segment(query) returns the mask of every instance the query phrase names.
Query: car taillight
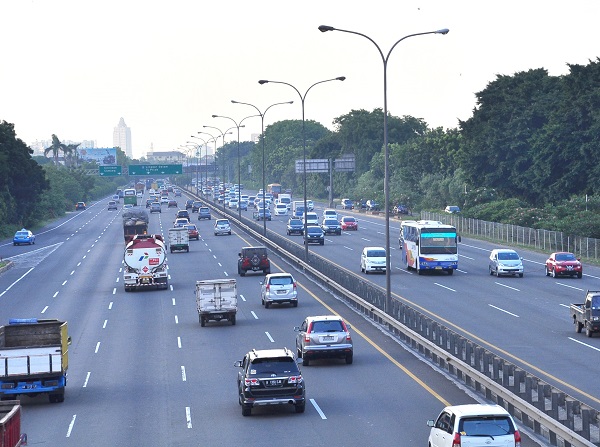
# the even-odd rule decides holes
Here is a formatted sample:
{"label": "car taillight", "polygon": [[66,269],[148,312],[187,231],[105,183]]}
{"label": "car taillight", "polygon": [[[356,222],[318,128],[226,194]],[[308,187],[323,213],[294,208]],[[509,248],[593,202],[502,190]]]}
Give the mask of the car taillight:
{"label": "car taillight", "polygon": [[344,330],[346,333],[346,339],[347,341],[351,341],[351,336],[349,332],[345,322],[343,321],[342,320],[342,325]]}
{"label": "car taillight", "polygon": [[461,445],[460,433],[455,433],[452,442],[452,447],[460,447]]}
{"label": "car taillight", "polygon": [[245,386],[258,386],[259,384],[259,380],[256,378],[245,378],[244,382],[245,384]]}
{"label": "car taillight", "polygon": [[270,284],[267,284],[266,287],[266,292],[270,292]]}
{"label": "car taillight", "polygon": [[515,430],[514,437],[515,443],[515,447],[521,447],[521,438],[520,434],[518,430]]}
{"label": "car taillight", "polygon": [[307,343],[310,343],[310,332],[312,331],[313,323],[311,322],[307,329],[306,334],[305,332],[305,337],[304,341]]}
{"label": "car taillight", "polygon": [[293,290],[295,293],[297,289],[297,285],[295,281],[293,284]]}
{"label": "car taillight", "polygon": [[297,375],[299,376],[290,376],[288,379],[288,383],[293,384],[291,383],[298,384],[299,384],[303,382],[303,379],[301,375]]}

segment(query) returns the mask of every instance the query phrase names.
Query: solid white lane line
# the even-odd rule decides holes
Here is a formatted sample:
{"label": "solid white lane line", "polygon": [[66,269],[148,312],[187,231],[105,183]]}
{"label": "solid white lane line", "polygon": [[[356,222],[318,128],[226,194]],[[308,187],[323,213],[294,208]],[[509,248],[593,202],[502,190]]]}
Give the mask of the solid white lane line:
{"label": "solid white lane line", "polygon": [[496,284],[503,287],[516,291],[519,291],[520,293],[520,289],[515,288],[498,282],[495,282],[495,284]]}
{"label": "solid white lane line", "polygon": [[600,349],[596,347],[580,341],[575,339],[571,337],[568,337],[570,340],[597,351],[600,351]]}
{"label": "solid white lane line", "polygon": [[320,408],[314,399],[310,399],[310,401],[313,406],[320,416],[322,420],[326,420],[327,418],[324,413]]}
{"label": "solid white lane line", "polygon": [[456,290],[451,288],[438,283],[433,283],[438,286],[454,292],[456,292]]}
{"label": "solid white lane line", "polygon": [[491,304],[488,304],[489,306],[498,310],[505,313],[515,317],[519,318],[519,315],[512,313],[499,307],[495,306]]}
{"label": "solid white lane line", "polygon": [[191,413],[190,407],[186,407],[186,416],[187,428],[192,428]]}
{"label": "solid white lane line", "polygon": [[66,436],[67,438],[70,437],[72,430],[74,426],[75,421],[77,416],[75,415],[73,415],[72,420],[69,425],[68,430]]}

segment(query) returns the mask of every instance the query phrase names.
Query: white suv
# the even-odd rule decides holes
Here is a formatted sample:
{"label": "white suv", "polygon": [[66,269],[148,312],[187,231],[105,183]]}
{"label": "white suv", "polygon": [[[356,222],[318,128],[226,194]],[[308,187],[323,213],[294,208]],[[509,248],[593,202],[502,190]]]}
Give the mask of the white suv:
{"label": "white suv", "polygon": [[429,447],[451,447],[455,446],[468,447],[478,447],[483,445],[493,447],[521,447],[521,437],[513,418],[503,407],[497,405],[469,404],[445,407],[435,421],[428,419],[427,424],[431,429],[428,443]]}
{"label": "white suv", "polygon": [[384,247],[364,247],[361,256],[360,264],[361,272],[365,272],[367,274],[374,271],[381,272],[386,272],[386,252]]}
{"label": "white suv", "polygon": [[291,274],[287,273],[274,273],[266,275],[265,280],[261,284],[261,303],[267,308],[274,303],[290,303],[293,307],[297,307],[298,303],[297,296],[297,285],[295,280]]}
{"label": "white suv", "polygon": [[338,217],[336,210],[332,209],[325,209],[323,212],[322,218],[325,219],[332,219],[339,220]]}

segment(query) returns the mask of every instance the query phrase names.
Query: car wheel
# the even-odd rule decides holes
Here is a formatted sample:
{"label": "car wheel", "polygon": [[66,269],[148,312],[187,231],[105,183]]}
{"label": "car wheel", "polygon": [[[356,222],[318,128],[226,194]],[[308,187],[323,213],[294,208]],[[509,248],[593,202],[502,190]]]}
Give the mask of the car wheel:
{"label": "car wheel", "polygon": [[493,275],[494,274],[492,269],[490,265],[489,267],[489,273],[492,277]]}
{"label": "car wheel", "polygon": [[267,310],[270,306],[270,302],[266,301],[265,302],[265,307]]}
{"label": "car wheel", "polygon": [[550,274],[550,271],[547,266],[545,268],[546,272],[546,276],[550,276],[551,272]]}
{"label": "car wheel", "polygon": [[242,406],[242,415],[245,416],[250,416],[251,414],[251,407],[250,407],[243,405]]}
{"label": "car wheel", "polygon": [[345,360],[346,364],[352,364],[353,362],[353,354],[348,354],[347,356],[346,354]]}
{"label": "car wheel", "polygon": [[523,273],[519,273],[519,277],[522,278],[523,278],[524,274]]}
{"label": "car wheel", "polygon": [[557,276],[556,270],[554,267],[552,270],[552,275],[550,275],[554,278],[558,277]]}
{"label": "car wheel", "polygon": [[302,361],[303,366],[309,366],[310,364],[310,360],[308,358],[304,357],[303,358],[303,363]]}
{"label": "car wheel", "polygon": [[231,235],[231,231],[230,232],[229,230],[228,235]]}
{"label": "car wheel", "polygon": [[582,272],[578,272],[580,273],[577,273],[577,278],[581,279],[582,277]]}
{"label": "car wheel", "polygon": [[324,241],[320,241],[320,245],[324,245]]}
{"label": "car wheel", "polygon": [[293,307],[298,307],[298,302],[296,301],[292,303]]}
{"label": "car wheel", "polygon": [[304,413],[305,411],[305,404],[303,401],[303,403],[295,405],[295,412],[298,413]]}
{"label": "car wheel", "polygon": [[244,277],[246,274],[247,273],[243,270],[240,271],[240,276]]}
{"label": "car wheel", "polygon": [[236,323],[236,315],[233,315],[230,317],[230,321],[232,325],[235,325]]}

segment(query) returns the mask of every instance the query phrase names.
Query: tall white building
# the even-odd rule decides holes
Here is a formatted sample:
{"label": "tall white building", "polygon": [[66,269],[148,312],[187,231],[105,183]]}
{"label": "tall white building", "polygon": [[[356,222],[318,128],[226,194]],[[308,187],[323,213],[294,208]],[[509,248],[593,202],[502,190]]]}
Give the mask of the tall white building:
{"label": "tall white building", "polygon": [[124,118],[121,117],[117,127],[114,128],[113,137],[113,146],[121,148],[127,157],[133,159],[132,151],[131,138],[131,131],[129,127],[127,127],[124,121]]}

